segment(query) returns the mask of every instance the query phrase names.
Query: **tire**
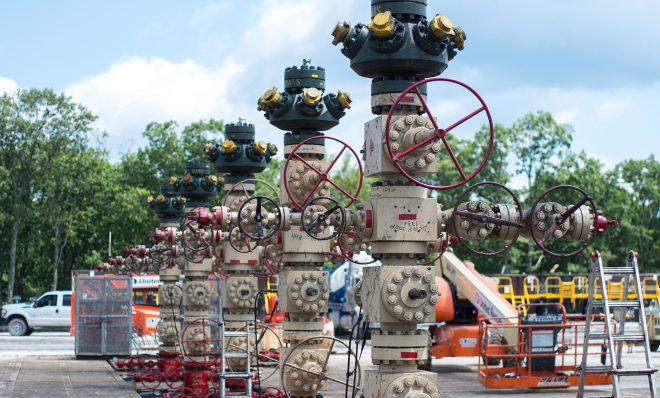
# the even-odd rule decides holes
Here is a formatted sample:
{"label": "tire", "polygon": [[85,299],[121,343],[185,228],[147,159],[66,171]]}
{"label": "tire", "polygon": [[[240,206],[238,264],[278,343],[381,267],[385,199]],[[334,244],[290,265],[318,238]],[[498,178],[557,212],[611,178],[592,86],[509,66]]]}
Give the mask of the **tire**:
{"label": "tire", "polygon": [[9,321],[8,326],[9,333],[13,336],[21,336],[25,335],[28,331],[28,327],[26,321],[21,318],[14,318]]}
{"label": "tire", "polygon": [[432,364],[433,354],[432,356],[433,341],[431,333],[431,332],[430,328],[427,332],[427,362],[422,365],[418,365],[418,369],[422,370],[429,371],[432,369]]}
{"label": "tire", "polygon": [[653,341],[651,342],[650,343],[650,348],[653,352],[657,352],[660,347],[660,341]]}
{"label": "tire", "polygon": [[[500,333],[495,329],[489,329],[490,333],[488,337],[488,344],[502,345],[502,337]],[[496,366],[500,365],[501,358],[497,357],[488,357],[482,356],[483,363],[489,366]]]}
{"label": "tire", "polygon": [[33,328],[29,328],[25,334],[25,336],[27,336],[31,335],[34,331],[34,329]]}
{"label": "tire", "polygon": [[[515,357],[504,357],[506,358],[502,358],[503,363],[503,367],[516,367],[517,365],[517,358]],[[507,354],[511,355],[518,354],[518,351],[513,347],[507,347],[506,352]]]}
{"label": "tire", "polygon": [[[490,357],[488,358],[482,357],[482,360],[489,366],[499,366],[501,361],[503,367],[516,367],[516,357]],[[495,329],[491,329],[491,333],[488,337],[488,343],[498,345],[506,345],[507,343],[501,334]],[[512,347],[507,347],[505,352],[509,355],[516,354],[517,350]]]}

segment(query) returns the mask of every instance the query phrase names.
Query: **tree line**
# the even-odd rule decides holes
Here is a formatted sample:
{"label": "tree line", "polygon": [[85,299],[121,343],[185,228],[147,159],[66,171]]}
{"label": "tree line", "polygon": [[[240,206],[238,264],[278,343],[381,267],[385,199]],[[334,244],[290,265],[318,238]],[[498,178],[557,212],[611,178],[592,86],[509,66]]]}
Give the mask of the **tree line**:
{"label": "tree line", "polygon": [[[0,254],[0,302],[19,294],[25,298],[50,289],[71,288],[71,270],[94,268],[110,252],[119,256],[121,247],[148,243],[148,234],[159,223],[145,205],[145,197],[158,192],[165,178],[183,173],[185,161],[202,155],[204,143],[221,141],[224,123],[215,119],[201,120],[182,127],[173,121],[150,122],[141,134],[145,144],[122,155],[118,162],[110,162],[104,135],[93,128],[95,117],[85,106],[49,89],[30,89],[0,96]],[[494,149],[487,164],[473,182],[492,180],[506,184],[517,181],[515,193],[526,203],[549,186],[565,182],[582,186],[594,197],[606,215],[618,218],[621,225],[595,241],[594,246],[602,252],[605,261],[622,263],[628,249],[639,250],[642,272],[656,272],[660,266],[653,254],[660,252],[659,162],[652,156],[641,160],[626,160],[607,171],[599,160],[571,149],[573,131],[571,126],[558,123],[547,112],[526,114],[511,126],[496,125]],[[522,238],[505,256],[472,258],[483,273],[499,272],[505,264],[511,272],[546,272],[556,261],[541,254],[532,244]],[[466,169],[479,163],[486,149],[488,131],[482,128],[473,140],[451,139],[451,144]],[[353,164],[343,162],[334,177],[346,186],[357,183],[358,173]],[[455,172],[448,158],[442,156],[437,174],[428,178],[435,184],[447,183]],[[283,160],[275,158],[261,178],[277,187]],[[584,270],[588,263],[584,255],[559,262],[563,272]],[[465,187],[433,193],[446,208],[452,206]],[[366,179],[359,199],[368,198],[370,180]],[[459,247],[459,256],[472,256]],[[108,247],[108,232],[112,232],[112,246]]]}

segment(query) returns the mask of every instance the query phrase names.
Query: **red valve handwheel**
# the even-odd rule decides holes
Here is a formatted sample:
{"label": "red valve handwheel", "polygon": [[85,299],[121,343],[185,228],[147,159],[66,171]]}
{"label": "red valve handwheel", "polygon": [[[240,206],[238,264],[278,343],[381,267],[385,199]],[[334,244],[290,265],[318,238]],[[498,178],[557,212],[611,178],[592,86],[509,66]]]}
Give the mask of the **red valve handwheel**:
{"label": "red valve handwheel", "polygon": [[[367,262],[363,262],[357,261],[352,258],[355,253],[344,249],[344,248],[341,244],[341,237],[338,237],[337,242],[337,246],[345,259],[355,264],[364,265],[368,265],[374,263],[379,260],[372,257],[372,261]],[[344,231],[340,233],[349,236],[356,236],[356,233],[353,231]]]}
{"label": "red valve handwheel", "polygon": [[[466,84],[456,80],[436,77],[426,79],[415,83],[402,92],[393,103],[387,116],[385,137],[388,157],[400,173],[416,185],[435,190],[445,190],[461,186],[475,177],[484,167],[492,151],[494,140],[494,128],[490,111],[481,96],[473,89]],[[461,86],[470,92],[482,106],[444,129],[439,127],[430,110],[418,86],[431,82],[446,82]],[[441,185],[437,186],[422,182],[410,174],[401,164],[403,157],[438,139],[442,141],[446,150],[453,162],[462,180],[449,185]],[[427,116],[433,125],[435,133],[417,144],[398,153],[393,152],[390,131],[392,118],[399,105],[410,92],[414,92],[418,97]],[[488,147],[484,158],[477,168],[468,175],[466,175],[456,156],[451,148],[446,136],[451,130],[484,111],[487,116],[490,134]]]}
{"label": "red valve handwheel", "polygon": [[[185,248],[194,252],[200,252],[205,251],[209,247],[209,243],[203,235],[205,234],[208,229],[208,227],[204,225],[200,225],[197,227],[195,227],[191,224],[196,223],[196,219],[189,219],[186,223],[182,232],[181,236],[181,240]],[[193,247],[190,243],[186,237],[186,231],[190,231],[197,239],[201,243],[201,247]]]}
{"label": "red valve handwheel", "polygon": [[[560,258],[565,258],[574,256],[585,250],[591,243],[595,237],[597,229],[598,219],[598,210],[593,199],[586,191],[579,187],[566,184],[562,184],[550,188],[544,192],[535,200],[527,217],[526,223],[528,228],[531,232],[531,238],[538,248],[550,256]],[[558,228],[558,226],[576,212],[579,208],[585,204],[589,206],[593,216],[593,221],[592,225],[594,229],[586,240],[582,242],[582,246],[574,251],[566,253],[557,252],[546,247],[546,243],[555,240],[550,237]],[[533,226],[533,216],[540,203],[554,191],[574,191],[580,194],[581,199],[571,206],[561,214],[553,218],[553,221],[548,229],[543,232],[543,236],[540,239],[535,236]]]}
{"label": "red valve handwheel", "polygon": [[258,246],[256,245],[251,245],[250,242],[251,241],[247,235],[242,232],[240,232],[240,228],[237,226],[235,227],[234,227],[230,233],[235,229],[239,229],[239,237],[241,241],[243,244],[247,249],[240,248],[235,245],[233,241],[230,236],[228,241],[231,247],[239,253],[249,253],[253,251]]}
{"label": "red valve handwheel", "polygon": [[[346,143],[336,138],[328,136],[315,136],[306,139],[299,143],[290,153],[286,161],[283,169],[284,185],[287,194],[292,202],[298,209],[302,209],[307,203],[318,188],[322,182],[328,182],[350,200],[343,207],[347,208],[356,200],[361,190],[363,177],[363,170],[360,158],[356,152]],[[298,154],[299,148],[311,141],[320,139],[327,140],[332,140],[340,143],[343,147],[325,170],[320,170]],[[287,173],[290,163],[293,158],[301,162],[314,172],[319,175],[319,179],[315,185],[308,193],[302,202],[298,202],[292,193],[288,184]],[[351,194],[331,179],[329,175],[331,170],[347,148],[356,159],[359,170],[359,178],[357,187],[355,193]]]}
{"label": "red valve handwheel", "polygon": [[[191,355],[187,350],[187,343],[203,343],[205,347],[209,347],[213,351],[213,346],[218,347],[222,347],[222,342],[219,337],[213,337],[214,333],[211,329],[214,328],[221,328],[222,326],[220,322],[214,319],[206,317],[202,318],[198,318],[184,326],[181,332],[181,349],[184,360],[194,363],[209,366],[214,363],[214,359],[212,357],[220,354],[212,351],[199,354]],[[201,325],[202,331],[202,339],[186,339],[188,329],[192,327],[197,327]],[[194,358],[198,356],[210,358],[205,361],[200,361]],[[209,333],[207,335],[207,328]]]}

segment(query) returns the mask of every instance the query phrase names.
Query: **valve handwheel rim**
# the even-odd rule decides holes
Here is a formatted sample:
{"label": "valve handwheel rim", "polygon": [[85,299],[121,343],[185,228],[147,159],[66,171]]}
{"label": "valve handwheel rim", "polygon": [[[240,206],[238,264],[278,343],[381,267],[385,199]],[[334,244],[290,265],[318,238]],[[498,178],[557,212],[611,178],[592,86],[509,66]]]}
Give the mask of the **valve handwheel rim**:
{"label": "valve handwheel rim", "polygon": [[[354,260],[352,256],[356,253],[345,249],[341,244],[341,239],[337,239],[337,246],[345,259],[355,264],[362,265],[367,265],[372,264],[378,261],[378,259],[372,257],[372,261],[364,262]],[[342,234],[349,236],[357,236],[356,231],[342,231],[338,236]],[[362,252],[360,250],[358,253]]]}
{"label": "valve handwheel rim", "polygon": [[264,180],[253,178],[246,178],[234,184],[231,189],[225,191],[225,195],[222,201],[222,206],[229,207],[229,205],[227,202],[229,195],[233,192],[242,192],[248,201],[254,194],[250,194],[245,187],[246,184],[254,184],[255,188],[254,192],[256,193],[257,189],[256,188],[257,184],[265,185],[273,194],[273,198],[277,201],[279,201],[278,195],[279,196],[278,192],[273,185]]}
{"label": "valve handwheel rim", "polygon": [[[253,196],[244,202],[239,209],[238,214],[239,221],[238,224],[238,228],[243,235],[252,239],[255,241],[263,241],[273,236],[279,230],[282,219],[282,211],[277,202],[270,198],[265,196]],[[257,235],[254,235],[249,232],[242,221],[244,212],[247,211],[247,207],[252,201],[256,201],[254,220],[257,227]],[[269,226],[264,224],[262,210],[264,202],[272,205],[277,219],[274,225],[264,233],[264,228]]]}
{"label": "valve handwheel rim", "polygon": [[[181,240],[186,248],[194,252],[202,252],[206,250],[209,246],[209,244],[205,237],[199,232],[203,231],[207,233],[208,229],[206,226],[198,224],[199,225],[197,228],[192,226],[193,223],[197,223],[195,219],[191,218],[186,223],[181,235]],[[198,241],[201,242],[201,246],[196,248],[189,244],[185,232],[188,231],[193,234]]]}
{"label": "valve handwheel rim", "polygon": [[[468,182],[481,172],[489,158],[494,144],[494,127],[491,114],[487,105],[481,96],[472,88],[466,84],[454,79],[435,77],[414,83],[400,94],[393,103],[387,116],[386,123],[385,139],[388,156],[392,164],[401,174],[416,185],[435,190],[446,190],[460,186]],[[482,106],[444,129],[439,127],[419,88],[422,85],[431,82],[445,82],[454,84],[466,88],[477,100]],[[462,179],[461,181],[447,185],[434,185],[421,181],[410,174],[401,164],[402,159],[409,154],[438,139],[441,140],[448,154]],[[433,125],[436,133],[397,154],[392,148],[390,132],[392,118],[400,102],[413,91],[420,101],[427,116]],[[447,134],[460,125],[485,111],[488,120],[489,134],[489,143],[484,158],[474,171],[467,176],[464,171],[446,138]]]}
{"label": "valve handwheel rim", "polygon": [[[356,151],[345,142],[339,139],[330,136],[322,135],[306,138],[298,144],[289,154],[287,158],[282,172],[285,190],[290,200],[298,209],[302,209],[312,197],[322,182],[328,182],[338,190],[341,194],[349,199],[349,202],[342,207],[347,208],[357,200],[362,187],[363,179],[363,170],[361,161]],[[342,148],[325,170],[320,170],[313,165],[297,153],[300,148],[309,142],[322,139],[335,141],[342,145]],[[302,163],[319,176],[318,180],[314,186],[302,201],[302,203],[298,202],[292,193],[288,182],[287,173],[292,158],[295,158]],[[334,181],[329,175],[330,170],[336,165],[337,161],[342,155],[347,148],[356,160],[359,170],[359,177],[357,187],[355,193],[351,194]]]}
{"label": "valve handwheel rim", "polygon": [[[331,381],[352,389],[352,394],[345,396],[353,398],[359,395],[359,391],[361,391],[362,375],[359,359],[355,351],[351,347],[341,340],[330,336],[314,336],[301,341],[290,349],[282,362],[280,373],[280,382],[284,393],[286,397],[291,397],[285,385],[285,371],[287,367],[306,373],[318,378],[319,384],[314,392],[314,396],[321,388],[320,381]],[[334,347],[337,342],[347,348],[347,355],[354,358],[354,369],[347,369],[347,374],[357,375],[353,383],[349,382],[327,375],[328,363]],[[290,361],[298,349],[301,351],[307,349],[311,346],[320,345],[320,340],[328,340],[332,343],[326,350],[324,347],[325,355],[323,359],[323,364],[318,364],[320,369],[319,371],[304,368],[294,364]]]}
{"label": "valve handwheel rim", "polygon": [[[596,235],[598,218],[598,209],[592,197],[583,189],[574,185],[566,184],[561,184],[548,189],[538,197],[531,207],[531,210],[526,221],[527,226],[530,231],[531,238],[538,248],[548,255],[558,258],[566,258],[575,256],[585,250],[593,241]],[[561,253],[555,252],[547,248],[545,244],[548,240],[550,234],[557,230],[557,227],[578,210],[583,205],[588,203],[593,211],[593,217],[592,230],[588,239],[584,241],[582,246],[577,250],[567,253]],[[571,190],[576,191],[582,195],[581,199],[557,217],[553,219],[554,221],[550,227],[544,234],[542,238],[538,239],[533,232],[532,224],[534,212],[543,199],[552,193],[559,190]]]}
{"label": "valve handwheel rim", "polygon": [[[301,213],[302,219],[301,224],[306,233],[315,240],[329,240],[334,238],[345,228],[345,220],[346,218],[344,208],[334,199],[329,197],[321,196],[308,201],[306,205],[302,208]],[[337,211],[339,209],[339,225],[329,236],[322,236],[312,231],[323,222],[330,216]],[[307,224],[304,219],[307,210],[317,201],[326,201],[330,202],[329,208],[324,212],[317,216],[316,220],[313,220],[311,224]]]}
{"label": "valve handwheel rim", "polygon": [[[512,248],[520,236],[521,230],[525,225],[521,205],[516,195],[508,188],[502,184],[491,181],[486,181],[475,184],[470,187],[458,198],[452,214],[454,229],[457,230],[457,224],[459,219],[456,215],[467,218],[475,219],[480,216],[479,221],[486,223],[492,223],[498,226],[504,226],[516,228],[514,237],[499,250],[492,252],[485,252],[477,250],[469,246],[465,241],[459,237],[458,241],[465,249],[474,254],[484,256],[495,256],[504,253]],[[518,218],[518,222],[510,221],[501,219],[497,220],[485,215],[478,216],[477,214],[459,210],[458,207],[477,187],[490,186],[504,190],[513,200]]]}

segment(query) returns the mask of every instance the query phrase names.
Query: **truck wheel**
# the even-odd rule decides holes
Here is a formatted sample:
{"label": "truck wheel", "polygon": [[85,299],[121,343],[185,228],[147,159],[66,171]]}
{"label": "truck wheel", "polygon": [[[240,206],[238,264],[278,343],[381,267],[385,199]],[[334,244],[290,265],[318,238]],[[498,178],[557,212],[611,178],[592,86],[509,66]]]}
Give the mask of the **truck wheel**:
{"label": "truck wheel", "polygon": [[[488,344],[497,345],[502,345],[502,335],[498,331],[494,329],[489,329],[490,332],[488,336]],[[487,359],[486,356],[482,356],[483,363],[489,366],[499,366],[501,358],[499,357],[495,357],[489,356]]]}
{"label": "truck wheel", "polygon": [[650,349],[655,352],[660,348],[660,341],[652,341],[650,344]]}
{"label": "truck wheel", "polygon": [[431,331],[430,328],[427,332],[427,359],[426,363],[422,365],[418,365],[418,369],[423,370],[430,371],[432,367],[432,363],[433,355],[432,356],[433,340],[431,335]]}
{"label": "truck wheel", "polygon": [[28,330],[27,324],[26,323],[23,319],[19,318],[14,318],[9,321],[8,325],[8,329],[11,335],[16,336],[22,336],[26,334]]}

